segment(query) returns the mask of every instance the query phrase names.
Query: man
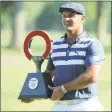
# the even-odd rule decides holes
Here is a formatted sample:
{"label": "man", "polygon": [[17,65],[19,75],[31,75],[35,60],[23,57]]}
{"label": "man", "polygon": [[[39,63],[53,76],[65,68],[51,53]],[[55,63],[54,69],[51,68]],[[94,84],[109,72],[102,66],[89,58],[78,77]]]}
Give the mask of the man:
{"label": "man", "polygon": [[102,111],[103,109],[102,105],[99,102],[97,98],[98,94],[97,87],[99,74],[103,64],[105,57],[103,48],[101,44],[98,40],[94,38],[85,31],[83,27],[84,22],[85,18],[85,10],[84,6],[78,3],[68,3],[70,4],[65,4],[61,6],[60,5],[59,11],[62,15],[62,21],[66,32],[64,36],[62,37],[57,41],[53,43],[53,47],[48,63],[46,71],[47,72],[52,76],[53,80],[54,87],[49,87],[53,92],[51,98],[54,102],[54,107],[53,105],[52,111]]}
{"label": "man", "polygon": [[53,47],[46,71],[50,73],[53,77],[54,88],[49,86],[49,88],[54,91],[53,92],[51,98],[55,103],[54,104],[54,108],[53,106],[52,111],[102,111],[103,109],[102,105],[99,102],[97,98],[98,94],[97,87],[99,74],[103,64],[105,57],[103,48],[101,44],[98,40],[94,38],[85,31],[83,27],[84,22],[85,18],[85,10],[84,6],[78,3],[68,3],[70,4],[65,4],[60,7],[59,11],[62,15],[62,21],[66,32],[64,36],[62,37],[57,41],[53,43]]}

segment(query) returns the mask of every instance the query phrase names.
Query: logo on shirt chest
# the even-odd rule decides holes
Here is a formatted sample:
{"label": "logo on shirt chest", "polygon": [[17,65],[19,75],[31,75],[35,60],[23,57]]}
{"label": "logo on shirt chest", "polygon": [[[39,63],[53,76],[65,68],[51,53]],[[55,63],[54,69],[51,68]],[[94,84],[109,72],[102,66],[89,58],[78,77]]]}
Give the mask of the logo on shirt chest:
{"label": "logo on shirt chest", "polygon": [[78,57],[83,56],[85,57],[86,55],[86,51],[71,51],[69,54],[69,56],[80,56]]}
{"label": "logo on shirt chest", "polygon": [[74,51],[74,54],[75,52],[78,56],[78,51]]}

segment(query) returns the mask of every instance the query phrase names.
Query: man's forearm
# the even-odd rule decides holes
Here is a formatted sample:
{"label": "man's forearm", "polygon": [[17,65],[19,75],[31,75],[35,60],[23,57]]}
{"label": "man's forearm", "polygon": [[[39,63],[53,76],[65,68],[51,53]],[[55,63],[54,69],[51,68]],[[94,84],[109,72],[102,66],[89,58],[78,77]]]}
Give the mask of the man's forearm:
{"label": "man's forearm", "polygon": [[54,76],[54,74],[55,70],[50,71],[46,69],[45,72],[50,74],[51,78],[55,77]]}
{"label": "man's forearm", "polygon": [[93,83],[92,77],[93,77],[91,72],[85,72],[80,75],[80,76],[73,80],[65,84],[64,85],[65,88],[69,91],[80,89],[88,87],[88,85],[89,85]]}

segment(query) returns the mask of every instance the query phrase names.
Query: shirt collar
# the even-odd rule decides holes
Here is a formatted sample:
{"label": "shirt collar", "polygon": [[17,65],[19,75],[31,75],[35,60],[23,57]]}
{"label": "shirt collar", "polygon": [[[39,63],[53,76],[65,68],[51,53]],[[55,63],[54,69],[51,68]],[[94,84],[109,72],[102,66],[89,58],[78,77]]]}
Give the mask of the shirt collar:
{"label": "shirt collar", "polygon": [[[86,37],[86,35],[85,37],[86,33],[84,29],[83,32],[77,37],[75,42],[74,43],[78,42],[79,40]],[[67,40],[67,36],[65,32],[65,35],[62,37],[64,37],[62,43],[68,43]]]}

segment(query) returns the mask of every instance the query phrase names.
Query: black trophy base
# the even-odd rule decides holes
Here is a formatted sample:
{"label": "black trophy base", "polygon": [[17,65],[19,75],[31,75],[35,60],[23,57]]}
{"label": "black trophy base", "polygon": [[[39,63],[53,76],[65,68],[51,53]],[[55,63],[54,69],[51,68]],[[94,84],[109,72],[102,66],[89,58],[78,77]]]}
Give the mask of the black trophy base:
{"label": "black trophy base", "polygon": [[44,73],[29,73],[26,79],[20,94],[18,98],[19,99],[41,99],[46,98],[44,99],[51,98],[52,92],[53,91],[48,88],[48,85],[53,86],[53,85],[50,75],[48,73],[42,72]]}

